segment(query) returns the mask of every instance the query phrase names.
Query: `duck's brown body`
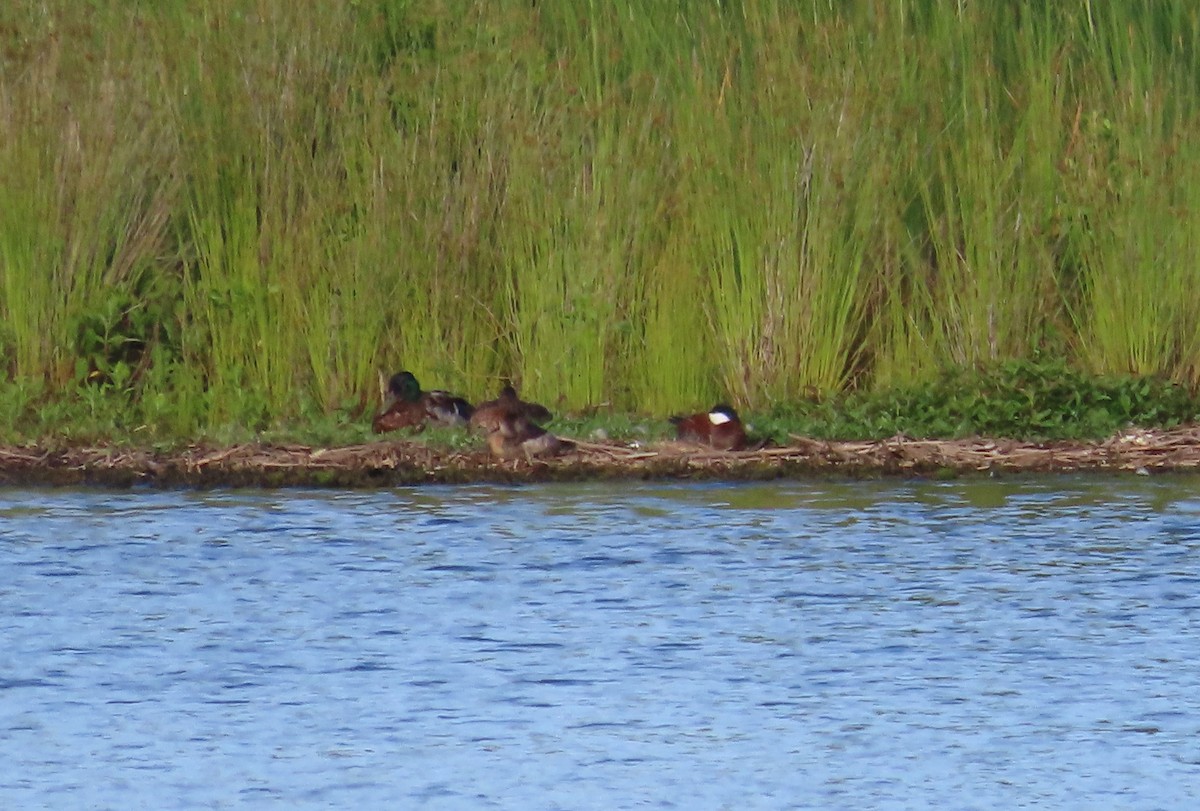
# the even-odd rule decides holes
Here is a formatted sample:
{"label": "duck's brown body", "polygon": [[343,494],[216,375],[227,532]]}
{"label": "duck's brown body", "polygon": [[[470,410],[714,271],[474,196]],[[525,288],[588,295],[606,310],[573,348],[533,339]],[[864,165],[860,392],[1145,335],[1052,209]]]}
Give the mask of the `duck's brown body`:
{"label": "duck's brown body", "polygon": [[470,419],[471,427],[489,433],[497,429],[501,421],[507,417],[522,419],[535,425],[542,424],[552,419],[552,413],[542,405],[521,400],[512,385],[505,385],[497,398],[480,404],[474,411]]}
{"label": "duck's brown body", "polygon": [[373,430],[377,433],[384,433],[409,428],[418,428],[423,427],[428,415],[424,405],[419,402],[412,403],[398,400],[394,400],[374,417],[372,424]]}
{"label": "duck's brown body", "polygon": [[677,438],[683,441],[706,444],[718,450],[733,451],[745,449],[747,442],[747,434],[735,410],[727,405],[719,404],[708,412],[684,416],[671,417],[670,421],[676,426]]}
{"label": "duck's brown body", "polygon": [[416,377],[406,370],[393,376],[388,385],[388,400],[384,407],[375,417],[372,424],[375,432],[382,433],[407,428],[419,428],[429,423],[451,426],[465,426],[472,415],[473,409],[466,400],[439,390],[422,392]]}
{"label": "duck's brown body", "polygon": [[562,439],[533,424],[526,418],[509,414],[498,419],[487,435],[487,443],[492,453],[502,459],[510,460],[523,458],[529,460],[534,458],[556,456],[573,447],[573,443]]}

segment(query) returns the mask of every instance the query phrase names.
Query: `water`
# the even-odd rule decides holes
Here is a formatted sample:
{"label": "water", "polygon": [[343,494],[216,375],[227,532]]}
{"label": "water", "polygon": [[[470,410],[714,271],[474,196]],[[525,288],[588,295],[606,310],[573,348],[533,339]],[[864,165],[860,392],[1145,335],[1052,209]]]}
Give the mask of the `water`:
{"label": "water", "polygon": [[751,486],[618,484],[510,488],[462,487],[372,493],[0,491],[0,808],[858,809],[1187,808],[1200,791],[1200,502],[1194,478],[1061,478],[939,483],[795,483]]}

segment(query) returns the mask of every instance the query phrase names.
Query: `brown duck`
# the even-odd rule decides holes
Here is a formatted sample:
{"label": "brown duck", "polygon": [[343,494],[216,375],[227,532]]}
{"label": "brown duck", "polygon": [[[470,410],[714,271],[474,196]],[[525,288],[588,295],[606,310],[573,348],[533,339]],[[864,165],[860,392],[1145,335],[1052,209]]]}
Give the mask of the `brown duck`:
{"label": "brown duck", "polygon": [[464,399],[439,390],[422,391],[416,378],[411,372],[403,371],[389,379],[387,398],[384,407],[373,419],[373,428],[378,434],[405,428],[419,428],[429,423],[451,426],[465,426],[473,413],[471,405]]}
{"label": "brown duck", "polygon": [[709,412],[683,416],[670,417],[670,422],[676,426],[678,440],[706,444],[718,450],[734,451],[745,449],[747,442],[747,435],[736,411],[730,406],[723,404],[717,404]]}
{"label": "brown duck", "polygon": [[512,460],[524,458],[530,460],[539,457],[557,456],[573,447],[570,441],[561,439],[529,421],[526,417],[517,414],[507,413],[498,417],[488,428],[487,443],[492,453],[501,459]]}
{"label": "brown duck", "polygon": [[540,425],[552,419],[551,411],[539,404],[521,400],[513,386],[506,384],[501,390],[497,398],[480,404],[474,411],[469,421],[472,428],[477,428],[488,434],[496,429],[502,419],[507,416],[521,418],[535,425]]}

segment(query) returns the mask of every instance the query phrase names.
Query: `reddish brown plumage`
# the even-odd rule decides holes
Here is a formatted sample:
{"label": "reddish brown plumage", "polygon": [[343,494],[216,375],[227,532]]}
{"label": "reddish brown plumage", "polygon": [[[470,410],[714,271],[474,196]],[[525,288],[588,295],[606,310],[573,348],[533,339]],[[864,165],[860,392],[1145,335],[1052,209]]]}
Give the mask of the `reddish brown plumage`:
{"label": "reddish brown plumage", "polygon": [[727,405],[719,404],[708,412],[684,416],[671,417],[670,421],[676,426],[678,440],[706,444],[716,449],[729,451],[744,449],[747,443],[747,437],[743,426],[735,410]]}
{"label": "reddish brown plumage", "polygon": [[407,428],[422,427],[427,417],[427,412],[424,404],[419,402],[414,403],[401,400],[393,400],[389,406],[375,416],[372,424],[373,430],[377,433],[384,433]]}
{"label": "reddish brown plumage", "polygon": [[416,377],[406,371],[394,375],[389,381],[387,399],[384,407],[375,417],[372,424],[375,432],[380,433],[407,428],[418,428],[429,422],[450,426],[465,425],[472,414],[472,407],[463,399],[439,390],[422,392]]}

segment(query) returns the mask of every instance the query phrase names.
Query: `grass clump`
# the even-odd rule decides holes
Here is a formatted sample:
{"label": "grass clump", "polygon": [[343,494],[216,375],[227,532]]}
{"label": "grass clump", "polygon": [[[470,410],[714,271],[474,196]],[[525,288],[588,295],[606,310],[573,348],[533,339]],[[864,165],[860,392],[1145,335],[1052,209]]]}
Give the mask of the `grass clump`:
{"label": "grass clump", "polygon": [[785,441],[784,431],[825,438],[848,439],[881,438],[899,434],[915,438],[959,438],[969,436],[987,436],[1034,440],[1102,439],[1130,425],[1168,428],[1195,421],[1200,415],[1200,400],[1180,384],[1158,378],[1131,376],[1098,377],[1074,370],[1061,361],[1033,361],[1019,360],[968,369],[947,369],[928,384],[852,395],[826,402],[809,402],[798,408],[768,413],[755,425],[777,441]]}

